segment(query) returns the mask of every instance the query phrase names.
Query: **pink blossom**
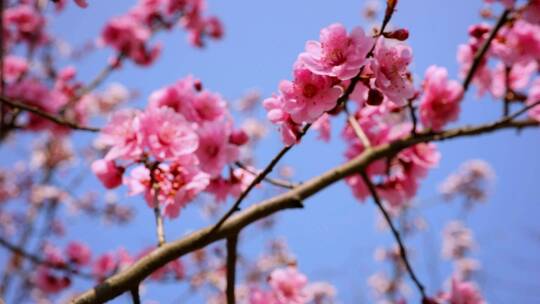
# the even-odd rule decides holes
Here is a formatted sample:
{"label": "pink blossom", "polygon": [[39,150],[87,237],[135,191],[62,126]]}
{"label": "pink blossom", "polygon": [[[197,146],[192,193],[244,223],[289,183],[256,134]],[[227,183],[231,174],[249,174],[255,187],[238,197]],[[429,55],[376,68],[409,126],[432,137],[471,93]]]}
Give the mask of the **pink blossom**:
{"label": "pink blossom", "polygon": [[4,60],[4,73],[5,81],[12,82],[18,79],[27,72],[28,68],[28,64],[26,59],[12,55],[7,55]]}
{"label": "pink blossom", "polygon": [[91,257],[91,252],[89,247],[83,243],[76,241],[71,241],[67,246],[65,250],[67,256],[69,261],[79,266],[87,265],[90,261]]}
{"label": "pink blossom", "polygon": [[[526,102],[527,107],[528,106],[532,106],[535,104],[540,102],[540,79],[536,79],[532,84],[529,90],[528,95]],[[539,121],[540,121],[540,105],[536,105],[529,110],[528,113],[529,116]]]}
{"label": "pink blossom", "polygon": [[44,266],[38,266],[33,276],[33,281],[37,288],[46,293],[57,293],[63,290],[71,285],[71,280],[67,277],[63,275],[58,274],[54,272],[50,269]]}
{"label": "pink blossom", "polygon": [[473,283],[469,282],[463,282],[459,281],[455,278],[452,278],[451,286],[451,290],[449,294],[446,294],[445,298],[452,304],[484,304],[485,302],[477,288]]}
{"label": "pink blossom", "polygon": [[136,160],[142,155],[143,149],[142,145],[143,137],[140,128],[140,121],[141,111],[129,109],[125,109],[113,113],[107,125],[102,129],[100,138],[104,144],[111,146],[111,148],[104,158],[107,160],[119,159],[132,160]]}
{"label": "pink blossom", "polygon": [[232,131],[231,123],[227,121],[220,121],[216,122],[207,122],[198,129],[199,141],[199,147],[196,152],[196,154],[200,162],[201,169],[213,176],[219,175],[226,164],[237,159],[238,153],[238,146],[229,143],[229,137]]}
{"label": "pink blossom", "polygon": [[149,50],[146,44],[152,33],[150,29],[135,18],[128,15],[112,18],[106,25],[102,32],[101,37],[103,43],[112,47],[119,53],[124,54],[134,61],[136,63],[140,65],[149,65],[157,58],[160,53],[161,48],[158,44],[150,49]]}
{"label": "pink blossom", "polygon": [[306,122],[311,123],[318,119],[323,113],[330,110],[336,106],[338,99],[342,92],[340,88],[335,86],[335,80],[329,77],[317,75],[304,67],[297,65],[294,71],[294,81],[292,82],[285,80],[280,83],[280,90],[283,96],[283,108],[291,117],[293,121],[299,124]]}
{"label": "pink blossom", "polygon": [[540,24],[540,1],[538,0],[529,0],[527,4],[523,9],[523,19],[528,22],[535,24]]}
{"label": "pink blossom", "polygon": [[86,8],[88,5],[87,1],[85,0],[74,0],[74,1],[78,6],[82,8]]}
{"label": "pink blossom", "polygon": [[374,83],[377,88],[388,97],[388,99],[398,105],[402,105],[406,103],[407,99],[411,98],[414,94],[414,87],[412,83],[408,67],[412,60],[412,51],[410,47],[403,43],[396,43],[388,42],[384,39],[380,39],[377,43],[374,54],[374,60],[371,61],[371,68],[373,71],[375,79]]}
{"label": "pink blossom", "polygon": [[504,28],[501,34],[501,39],[494,40],[493,47],[493,54],[501,58],[506,65],[510,66],[518,62],[523,61],[537,60],[540,59],[540,26],[526,22],[522,20],[517,20],[510,28]]}
{"label": "pink blossom", "polygon": [[100,159],[95,161],[91,164],[91,168],[93,172],[107,189],[112,189],[118,187],[122,182],[122,176],[124,172],[124,168],[118,166],[111,160],[104,159]]}
{"label": "pink blossom", "polygon": [[330,115],[325,113],[318,119],[317,119],[313,125],[314,130],[318,130],[319,134],[318,138],[319,138],[324,141],[327,142],[330,140],[331,134]]}
{"label": "pink blossom", "polygon": [[197,93],[195,88],[196,80],[191,75],[178,81],[172,85],[163,88],[154,92],[150,95],[148,108],[168,107],[181,114],[189,121],[196,121],[198,116],[198,115],[193,105]]}
{"label": "pink blossom", "polygon": [[197,150],[198,144],[198,139],[190,124],[179,114],[168,108],[164,107],[162,108],[150,108],[142,114],[140,120],[141,130],[144,135],[144,144],[148,147],[150,154],[160,161],[172,160],[178,157],[189,154]]}
{"label": "pink blossom", "polygon": [[226,102],[219,95],[215,94],[205,91],[204,91],[194,97],[193,102],[193,106],[194,110],[197,115],[197,122],[204,121],[212,121],[217,120],[225,115],[226,109]]}
{"label": "pink blossom", "polygon": [[509,82],[510,90],[517,91],[523,89],[527,87],[531,78],[536,72],[538,68],[538,64],[534,61],[527,62],[520,62],[513,65],[510,70],[508,82],[506,76],[506,69],[503,63],[499,63],[495,68],[492,74],[492,81],[490,90],[493,96],[497,98],[503,98],[506,92],[506,86]]}
{"label": "pink blossom", "polygon": [[306,52],[299,55],[299,60],[304,63],[309,70],[318,75],[323,75],[336,77],[342,80],[347,80],[352,78],[358,74],[362,65],[366,64],[366,56],[373,43],[373,39],[366,36],[363,30],[359,27],[354,28],[349,36],[343,24],[335,23],[321,30],[320,35],[320,42],[316,41],[308,41],[306,44]]}
{"label": "pink blossom", "polygon": [[113,273],[117,269],[118,265],[117,261],[113,253],[109,252],[102,255],[98,257],[94,263],[92,270],[93,273],[96,278],[101,281]]}
{"label": "pink blossom", "polygon": [[249,298],[248,303],[251,304],[281,304],[281,302],[278,302],[275,295],[272,291],[265,291],[255,287],[253,287],[249,289]]}
{"label": "pink blossom", "polygon": [[263,101],[263,105],[268,112],[267,116],[270,121],[278,125],[280,129],[282,139],[285,144],[289,146],[298,143],[300,138],[301,126],[294,122],[289,114],[285,112],[283,108],[284,104],[284,100],[282,95],[273,95],[272,97],[268,98]]}
{"label": "pink blossom", "polygon": [[141,165],[131,170],[130,175],[126,177],[124,177],[123,182],[128,188],[128,195],[135,195],[143,193],[150,190],[151,186],[150,184],[151,182],[150,172],[145,166]]}
{"label": "pink blossom", "polygon": [[296,267],[288,266],[289,267],[274,270],[270,275],[269,280],[269,284],[275,294],[278,303],[287,304],[301,304],[307,302],[307,296],[303,290],[307,283],[307,277],[296,269]]}
{"label": "pink blossom", "polygon": [[9,28],[13,27],[16,31],[13,36],[17,40],[25,40],[34,43],[46,39],[42,36],[46,22],[45,18],[35,9],[31,5],[23,4],[21,5],[15,5],[6,9],[4,15],[4,19],[7,26]]}
{"label": "pink blossom", "polygon": [[463,90],[460,84],[456,81],[448,80],[447,69],[435,66],[430,66],[426,71],[425,79],[423,85],[424,92],[420,104],[419,112],[422,123],[425,127],[430,128],[435,131],[440,131],[448,123],[457,120],[460,110],[460,104],[463,94]]}
{"label": "pink blossom", "polygon": [[[163,196],[160,193],[158,200],[164,203],[164,214],[170,218],[175,218],[179,216],[181,208],[185,207],[190,202],[194,199],[196,195],[203,191],[208,185],[210,180],[209,175],[201,171],[197,166],[193,165],[193,160],[187,160],[186,164],[176,163],[171,164],[164,172],[168,175],[170,175],[169,183],[165,183]],[[160,182],[160,191],[162,185]]]}

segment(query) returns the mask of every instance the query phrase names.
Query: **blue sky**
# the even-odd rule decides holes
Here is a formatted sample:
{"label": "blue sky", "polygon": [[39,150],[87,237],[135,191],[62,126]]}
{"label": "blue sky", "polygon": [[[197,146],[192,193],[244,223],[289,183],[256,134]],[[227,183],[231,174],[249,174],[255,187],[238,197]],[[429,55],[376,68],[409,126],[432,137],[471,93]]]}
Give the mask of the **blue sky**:
{"label": "blue sky", "polygon": [[[209,0],[209,11],[219,16],[225,24],[225,36],[222,41],[210,43],[206,49],[196,50],[187,45],[185,33],[178,31],[158,35],[155,40],[163,41],[165,47],[162,56],[152,67],[141,69],[130,64],[109,78],[141,92],[136,105],[143,107],[150,92],[190,74],[201,79],[206,88],[220,93],[232,102],[250,88],[257,88],[265,97],[275,91],[280,80],[290,78],[291,66],[307,40],[316,39],[321,28],[335,22],[341,22],[349,28],[358,25],[367,26],[361,17],[362,1],[341,0],[333,1],[217,1]],[[474,256],[480,259],[483,267],[477,278],[489,303],[540,303],[540,225],[535,217],[539,212],[540,188],[536,186],[540,164],[537,160],[540,150],[538,129],[517,134],[508,131],[486,136],[456,140],[438,144],[443,156],[440,164],[423,183],[418,198],[430,198],[436,194],[438,184],[464,161],[476,158],[484,159],[492,165],[497,175],[496,184],[487,203],[474,209],[468,220],[479,244]],[[392,240],[388,231],[380,231],[375,227],[376,211],[370,202],[363,204],[357,202],[342,182],[323,191],[308,201],[305,209],[285,212],[279,215],[277,228],[268,236],[283,236],[298,259],[300,268],[313,280],[326,280],[336,285],[341,303],[371,303],[373,299],[366,278],[384,266],[373,259],[374,247],[391,244]],[[452,78],[457,76],[456,46],[467,39],[467,27],[477,21],[481,0],[432,1],[401,1],[391,25],[408,28],[414,55],[413,72],[419,80],[428,66],[434,64],[447,67]],[[102,252],[123,246],[134,251],[155,243],[153,215],[140,198],[126,197],[121,190],[119,194],[123,203],[138,205],[137,216],[132,225],[123,227],[96,225],[97,221],[83,217],[68,221],[69,237],[83,239],[92,245],[94,252]],[[458,214],[459,205],[440,202],[435,207],[419,210],[428,220],[430,231],[406,241],[413,247],[413,265],[431,293],[438,291],[451,272],[450,264],[440,261],[436,267],[429,262],[440,256],[440,235],[445,223]],[[135,1],[90,1],[90,8],[82,10],[73,7],[53,21],[54,32],[76,46],[97,36],[106,20],[125,11]],[[334,124],[334,138],[330,144],[319,142],[312,133],[283,160],[283,164],[295,167],[295,180],[305,180],[343,162],[344,146],[339,137],[340,121]],[[477,98],[471,91],[466,98],[459,124],[484,122],[498,118],[502,108],[499,102]],[[210,222],[201,218],[198,206],[194,203],[175,221],[166,223],[167,239],[175,239]],[[151,285],[143,296],[145,300],[157,300],[163,303],[185,303],[178,299],[183,288],[181,284],[162,287]],[[91,79],[111,54],[108,50],[103,50],[79,62],[80,78]],[[257,151],[257,164],[262,167],[281,147],[281,143],[274,130]],[[252,256],[262,253],[264,238],[251,239],[241,244],[242,251]],[[89,174],[83,189],[100,189],[96,179]],[[256,203],[263,195],[262,190],[246,199],[247,204]],[[92,138],[88,135],[76,135],[75,140],[82,145]],[[15,158],[10,148],[3,148],[0,153],[8,159]],[[130,303],[129,299],[123,295],[112,303]],[[77,288],[84,289],[90,287],[87,282],[77,282]],[[201,299],[191,298],[192,303],[198,303]],[[416,292],[410,284],[413,297]]]}

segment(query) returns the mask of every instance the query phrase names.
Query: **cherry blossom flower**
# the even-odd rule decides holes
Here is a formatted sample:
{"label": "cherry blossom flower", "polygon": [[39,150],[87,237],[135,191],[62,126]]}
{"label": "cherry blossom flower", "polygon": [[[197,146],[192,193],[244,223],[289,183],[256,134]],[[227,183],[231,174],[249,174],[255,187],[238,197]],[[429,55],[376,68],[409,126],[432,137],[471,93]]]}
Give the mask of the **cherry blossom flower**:
{"label": "cherry blossom flower", "polygon": [[540,26],[529,23],[522,20],[518,20],[509,28],[504,28],[501,34],[502,38],[494,41],[493,46],[493,54],[501,58],[504,63],[509,66],[519,62],[525,61],[536,60],[540,59]]}
{"label": "cherry blossom flower", "polygon": [[5,81],[12,82],[18,79],[25,73],[28,71],[28,62],[23,58],[17,56],[11,55],[7,55],[4,60],[4,73]]}
{"label": "cherry blossom flower", "polygon": [[425,79],[423,85],[424,94],[420,102],[419,112],[422,123],[425,127],[430,128],[435,131],[440,131],[448,123],[457,120],[460,110],[460,104],[463,94],[463,90],[460,84],[456,81],[448,80],[447,69],[435,66],[430,66],[426,71]]}
{"label": "cherry blossom flower", "polygon": [[392,43],[385,39],[379,39],[374,54],[374,60],[371,60],[371,68],[375,77],[374,85],[391,101],[398,105],[404,105],[408,99],[412,97],[415,93],[408,67],[412,60],[412,52],[411,48],[403,43]]}
{"label": "cherry blossom flower", "polygon": [[455,278],[452,278],[451,284],[451,288],[450,292],[446,294],[443,298],[447,300],[453,304],[484,304],[485,302],[477,288],[473,283],[469,282],[465,282],[459,281]]}
{"label": "cherry blossom flower", "polygon": [[197,150],[198,144],[198,139],[190,124],[179,114],[175,112],[171,109],[166,107],[160,108],[150,108],[141,115],[140,122],[141,131],[144,135],[144,144],[148,147],[149,151],[158,161],[173,160],[181,156],[189,154]]}
{"label": "cherry blossom flower", "polygon": [[104,158],[107,160],[112,160],[118,158],[128,160],[135,160],[139,158],[143,151],[142,147],[143,137],[140,131],[140,121],[141,111],[129,109],[125,109],[113,113],[107,125],[101,130],[100,140],[105,144],[111,146],[111,148]]}
{"label": "cherry blossom flower", "polygon": [[320,42],[316,41],[308,41],[306,44],[306,52],[300,54],[299,59],[310,70],[315,74],[336,77],[341,80],[347,80],[352,78],[358,74],[362,65],[366,64],[366,56],[373,43],[373,39],[366,36],[363,30],[359,27],[354,28],[349,35],[342,24],[336,23],[321,30],[320,35]]}
{"label": "cherry blossom flower", "polygon": [[[537,103],[540,102],[540,79],[536,79],[531,86],[529,90],[528,95],[526,102],[527,107],[528,106],[532,106]],[[529,116],[539,121],[540,121],[540,105],[538,105],[531,108],[528,112]]]}
{"label": "cherry blossom flower", "polygon": [[79,266],[83,266],[89,264],[91,257],[91,252],[89,247],[83,243],[76,241],[71,241],[67,246],[65,250],[67,256],[69,261]]}
{"label": "cherry blossom flower", "polygon": [[313,73],[301,65],[297,65],[294,70],[294,81],[292,82],[285,80],[280,83],[280,90],[283,96],[283,109],[289,114],[293,121],[299,124],[306,122],[311,123],[318,119],[323,113],[330,110],[336,106],[338,99],[342,92],[340,88],[335,86],[336,82],[334,79],[327,77],[318,75]]}
{"label": "cherry blossom flower", "polygon": [[288,266],[289,267],[274,270],[270,275],[269,280],[269,284],[272,288],[278,303],[297,304],[301,304],[307,302],[307,295],[303,290],[307,283],[307,277],[299,272],[296,267]]}
{"label": "cherry blossom flower", "polygon": [[112,160],[100,159],[92,162],[91,168],[93,172],[107,189],[112,189],[118,187],[122,182],[122,176],[124,172],[124,168],[117,166]]}
{"label": "cherry blossom flower", "polygon": [[209,122],[211,123],[206,123],[198,130],[199,140],[199,147],[196,152],[196,154],[200,162],[201,169],[213,176],[219,175],[226,164],[236,159],[238,155],[238,147],[230,143],[228,139],[232,131],[231,123],[227,122]]}

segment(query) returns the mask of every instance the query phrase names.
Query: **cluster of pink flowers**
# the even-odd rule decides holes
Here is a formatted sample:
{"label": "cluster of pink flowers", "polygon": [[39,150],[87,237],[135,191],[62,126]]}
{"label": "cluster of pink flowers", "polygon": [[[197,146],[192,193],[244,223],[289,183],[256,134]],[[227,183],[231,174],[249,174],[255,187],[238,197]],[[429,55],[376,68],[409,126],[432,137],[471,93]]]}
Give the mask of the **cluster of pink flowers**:
{"label": "cluster of pink flowers", "polygon": [[208,17],[203,15],[206,5],[204,0],[190,0],[186,1],[166,0],[141,0],[131,10],[124,15],[114,18],[107,23],[103,30],[101,37],[102,43],[115,49],[118,53],[129,58],[139,65],[151,65],[159,55],[162,47],[158,44],[150,47],[147,42],[158,29],[169,30],[178,24],[186,29],[189,34],[189,41],[194,45],[201,48],[204,44],[203,40],[206,36],[217,40],[223,36],[223,28],[219,19],[213,16]]}
{"label": "cluster of pink flowers", "polygon": [[[418,188],[420,179],[425,177],[428,171],[439,163],[440,155],[433,143],[421,143],[400,152],[393,159],[376,161],[367,168],[366,172],[370,178],[379,177],[381,182],[375,185],[378,193],[382,198],[393,206],[397,207],[414,197]],[[364,107],[355,114],[359,124],[364,131],[371,144],[375,146],[390,142],[399,138],[410,131],[410,124],[402,121],[402,114],[392,111],[397,107],[390,102],[377,107]],[[345,154],[348,159],[353,159],[364,151],[364,147],[351,127],[347,126],[344,131],[344,137],[349,145]],[[351,188],[355,196],[360,200],[364,200],[371,194],[360,175],[352,175],[345,180]]]}
{"label": "cluster of pink flowers", "polygon": [[303,274],[298,271],[297,267],[293,266],[284,267],[273,270],[268,277],[268,283],[271,290],[264,290],[257,287],[252,287],[249,291],[249,298],[247,303],[252,304],[301,304],[313,302],[314,303],[324,303],[323,301],[330,299],[334,296],[335,290],[332,286],[326,283],[319,282],[308,284],[308,278]]}
{"label": "cluster of pink flowers", "polygon": [[[540,2],[531,0],[518,7],[515,1],[499,1],[505,6],[512,9],[512,20],[504,24],[493,41],[487,55],[481,63],[473,78],[473,83],[477,87],[479,95],[489,92],[497,99],[503,98],[509,102],[522,102],[527,100],[528,105],[539,100],[535,94],[534,85],[530,88],[528,94],[520,91],[528,88],[532,77],[536,75],[540,58]],[[471,26],[469,30],[470,39],[467,44],[459,45],[457,58],[461,65],[461,76],[466,75],[470,68],[474,59],[474,55],[489,36],[492,26],[483,23]],[[533,118],[537,118],[537,108],[533,108],[530,113]]]}
{"label": "cluster of pink flowers", "polygon": [[482,160],[470,160],[461,165],[458,171],[450,175],[440,186],[440,191],[446,200],[451,200],[457,197],[463,197],[468,204],[478,202],[482,202],[486,200],[489,186],[495,177],[495,173],[489,164]]}
{"label": "cluster of pink flowers", "polygon": [[431,66],[426,71],[425,79],[423,85],[423,95],[420,102],[419,113],[422,124],[427,128],[436,131],[440,131],[448,123],[457,120],[460,110],[460,104],[463,94],[462,86],[456,81],[448,81],[446,68]]}
{"label": "cluster of pink flowers", "polygon": [[[221,174],[225,166],[237,160],[239,155],[239,147],[247,143],[248,137],[243,131],[233,129],[232,119],[227,109],[225,101],[218,95],[202,89],[200,81],[187,77],[172,85],[152,93],[147,109],[143,111],[130,109],[121,110],[113,114],[109,122],[101,132],[100,143],[110,148],[104,158],[95,161],[92,165],[92,170],[107,188],[112,189],[124,183],[128,186],[131,195],[143,193],[150,207],[163,206],[165,215],[171,218],[178,217],[181,208],[194,199],[196,195],[205,190],[213,194],[221,201],[229,194],[238,195],[252,176],[235,171],[231,173],[229,178],[223,178]],[[124,177],[125,168],[133,164],[138,164],[128,176]]]}
{"label": "cluster of pink flowers", "polygon": [[[58,267],[69,267],[72,269],[79,269],[82,267],[86,266],[90,263],[91,255],[90,249],[85,244],[78,242],[72,242],[68,244],[63,252],[59,249],[49,244],[46,245],[43,251],[45,260],[48,264],[52,264]],[[57,293],[70,286],[72,281],[65,271],[59,270],[55,270],[45,265],[40,265],[35,272],[32,279],[37,287],[42,291],[46,293]]]}
{"label": "cluster of pink flowers", "polygon": [[[322,138],[328,138],[328,118],[322,115],[338,107],[338,99],[342,96],[350,84],[352,79],[356,77],[362,79],[355,87],[351,98],[357,100],[362,107],[365,102],[369,104],[380,104],[384,98],[397,105],[403,105],[408,99],[413,97],[415,92],[408,67],[412,60],[412,51],[407,45],[394,39],[380,38],[374,47],[375,39],[366,35],[360,27],[354,28],[349,34],[342,24],[333,24],[321,30],[320,41],[308,41],[304,52],[300,54],[293,67],[294,81],[283,80],[279,86],[279,93],[267,98],[263,103],[268,112],[268,119],[280,127],[282,138],[286,145],[291,145],[298,142],[304,123],[314,123],[323,116],[324,121],[316,124],[324,126]],[[370,53],[373,46],[374,50]]]}
{"label": "cluster of pink flowers", "polygon": [[473,283],[465,281],[461,281],[455,278],[452,278],[451,283],[451,287],[450,291],[442,294],[437,300],[447,302],[453,304],[485,304],[486,302],[483,298],[479,291],[477,286]]}

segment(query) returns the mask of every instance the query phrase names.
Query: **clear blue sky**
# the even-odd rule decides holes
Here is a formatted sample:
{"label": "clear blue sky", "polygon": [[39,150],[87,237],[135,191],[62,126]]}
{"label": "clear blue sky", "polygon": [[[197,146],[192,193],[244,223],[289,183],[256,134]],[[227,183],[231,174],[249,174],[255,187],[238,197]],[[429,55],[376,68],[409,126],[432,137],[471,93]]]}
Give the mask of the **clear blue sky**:
{"label": "clear blue sky", "polygon": [[[280,79],[290,78],[292,64],[308,39],[316,39],[321,28],[333,22],[341,22],[350,28],[359,24],[366,25],[360,16],[364,1],[341,0],[335,1],[286,1],[210,1],[209,10],[224,20],[226,34],[224,40],[210,44],[202,51],[187,46],[185,33],[178,31],[159,35],[156,39],[164,42],[165,49],[159,61],[148,69],[135,68],[131,64],[109,78],[141,91],[137,106],[143,106],[149,93],[188,74],[194,74],[211,90],[219,92],[232,102],[249,88],[258,88],[265,97],[274,92]],[[443,155],[440,165],[422,184],[419,198],[434,197],[439,183],[466,159],[481,158],[491,163],[497,174],[496,186],[487,203],[475,209],[468,222],[473,229],[479,245],[475,253],[483,265],[477,280],[490,303],[540,303],[540,225],[536,217],[540,212],[540,187],[536,187],[540,165],[538,161],[540,133],[536,130],[523,132],[518,137],[513,131],[468,139],[460,139],[438,145]],[[299,260],[300,269],[308,274],[312,280],[326,280],[336,285],[341,303],[371,303],[373,299],[366,278],[384,266],[373,259],[373,248],[391,243],[389,232],[377,230],[375,226],[376,212],[371,203],[359,204],[345,185],[341,183],[329,188],[309,200],[304,210],[288,211],[278,216],[278,226],[271,235],[283,235]],[[457,76],[456,46],[467,39],[467,27],[477,21],[481,0],[432,1],[400,1],[392,25],[409,28],[414,55],[413,72],[419,79],[430,64],[446,66],[453,78]],[[127,197],[119,191],[123,203],[140,205],[134,224],[125,227],[105,226],[85,217],[71,219],[68,223],[69,237],[84,239],[92,245],[94,252],[102,252],[123,246],[136,251],[155,242],[153,215],[139,197]],[[435,272],[426,260],[441,256],[439,250],[441,230],[447,221],[458,214],[457,205],[448,205],[441,202],[439,206],[419,211],[427,217],[430,227],[426,235],[407,240],[414,249],[412,262],[431,293],[436,292],[452,271],[448,263],[440,261]],[[76,45],[96,37],[107,19],[126,10],[135,1],[91,1],[87,11],[72,7],[54,21],[54,32]],[[295,180],[305,180],[343,162],[344,146],[339,139],[339,121],[334,127],[332,144],[321,143],[311,134],[283,160],[283,164],[295,166]],[[468,93],[460,123],[488,121],[500,116],[501,104],[488,99],[478,100],[473,93]],[[178,220],[166,223],[167,239],[175,239],[192,230],[207,224],[201,217],[198,206],[194,204],[187,209]],[[183,288],[176,285],[161,287],[149,285],[144,300],[156,299],[163,303],[177,303]],[[104,50],[83,60],[80,67],[81,79],[92,79],[111,53]],[[263,166],[282,146],[274,131],[257,152],[258,166]],[[261,238],[241,244],[243,252],[256,256],[263,250]],[[85,189],[100,187],[93,176],[88,176]],[[263,194],[254,192],[245,203],[255,203]],[[76,135],[77,142],[84,143],[91,138],[87,135]],[[129,303],[129,299],[123,295],[113,303]],[[78,282],[80,289],[90,287],[87,282]],[[0,156],[13,151],[3,147]],[[193,298],[193,304],[201,301]]]}

